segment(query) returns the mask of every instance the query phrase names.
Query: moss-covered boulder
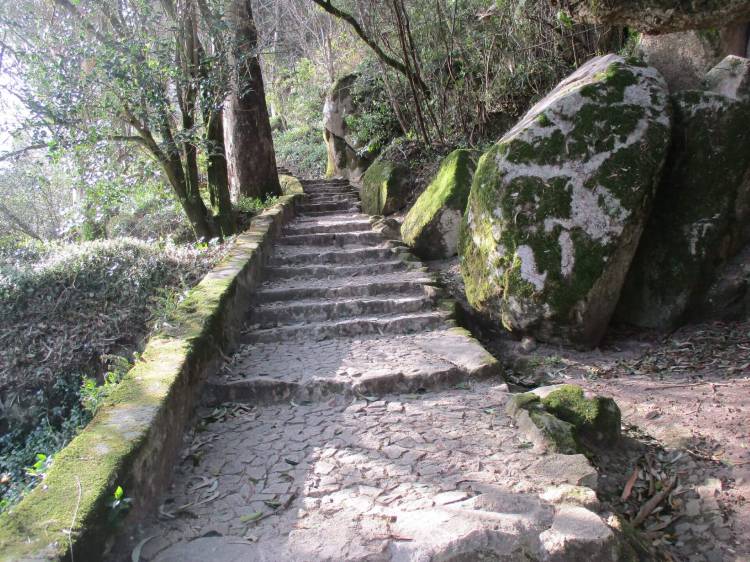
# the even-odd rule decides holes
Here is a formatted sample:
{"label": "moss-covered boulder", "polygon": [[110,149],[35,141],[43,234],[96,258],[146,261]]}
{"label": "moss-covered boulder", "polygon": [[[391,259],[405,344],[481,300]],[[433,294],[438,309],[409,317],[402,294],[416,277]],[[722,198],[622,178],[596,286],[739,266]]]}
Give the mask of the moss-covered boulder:
{"label": "moss-covered boulder", "polygon": [[670,127],[666,85],[657,71],[614,55],[594,58],[561,83],[480,159],[472,184],[459,242],[461,268],[470,305],[489,322],[500,323],[512,332],[548,341],[565,341],[590,346],[599,343],[612,314],[647,217],[666,156]]}
{"label": "moss-covered boulder", "polygon": [[717,269],[739,252],[750,236],[750,101],[740,101],[712,92],[686,91],[673,95],[675,121],[670,158],[645,232],[623,289],[617,315],[619,320],[642,327],[670,329],[689,319],[699,307],[715,278]]}
{"label": "moss-covered boulder", "polygon": [[409,172],[404,165],[386,159],[381,156],[369,167],[362,178],[362,183],[360,191],[363,212],[373,215],[386,215],[396,212],[405,206],[410,189]]}
{"label": "moss-covered boulder", "polygon": [[539,388],[530,392],[514,395],[507,407],[507,411],[515,420],[519,428],[538,448],[564,454],[575,454],[590,445],[609,446],[617,443],[621,434],[621,411],[612,399],[594,395],[587,396],[581,387],[566,384]]}
{"label": "moss-covered boulder", "polygon": [[401,229],[401,235],[404,242],[415,250],[418,255],[425,259],[435,259],[452,257],[457,254],[459,228],[466,205],[476,164],[477,154],[470,150],[460,149],[452,152],[441,163],[436,176],[417,200],[406,216]]}
{"label": "moss-covered boulder", "polygon": [[546,411],[558,418],[571,424],[575,429],[576,437],[600,445],[608,445],[616,443],[621,435],[621,411],[613,399],[594,395],[587,396],[581,387],[569,384],[550,386],[551,391],[543,393],[541,397],[541,403]]}
{"label": "moss-covered boulder", "polygon": [[284,174],[279,174],[279,181],[283,195],[304,194],[304,188],[300,181],[295,177],[290,175]]}

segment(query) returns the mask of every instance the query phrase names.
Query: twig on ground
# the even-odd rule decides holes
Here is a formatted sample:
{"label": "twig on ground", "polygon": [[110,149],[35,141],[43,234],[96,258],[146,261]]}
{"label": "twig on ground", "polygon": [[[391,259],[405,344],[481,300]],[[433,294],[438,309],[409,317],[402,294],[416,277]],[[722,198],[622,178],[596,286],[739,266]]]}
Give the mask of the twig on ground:
{"label": "twig on ground", "polygon": [[662,490],[654,495],[645,503],[643,505],[631,523],[635,527],[639,527],[654,510],[669,494],[677,483],[677,477],[672,477],[666,484]]}

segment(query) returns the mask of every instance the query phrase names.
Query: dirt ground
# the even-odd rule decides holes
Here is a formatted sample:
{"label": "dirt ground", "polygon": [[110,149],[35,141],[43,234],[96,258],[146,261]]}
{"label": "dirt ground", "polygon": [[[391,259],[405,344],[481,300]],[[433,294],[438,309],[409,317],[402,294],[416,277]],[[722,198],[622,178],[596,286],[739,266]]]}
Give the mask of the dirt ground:
{"label": "dirt ground", "polygon": [[[612,329],[599,348],[585,352],[527,341],[522,344],[504,334],[476,325],[470,326],[482,341],[506,366],[508,379],[522,389],[546,384],[575,383],[598,394],[613,397],[622,410],[624,438],[618,446],[594,454],[592,459],[601,472],[598,494],[601,500],[637,527],[655,559],[682,561],[750,561],[750,321],[688,325],[670,334]],[[431,266],[458,301],[463,301],[463,290],[455,261],[433,262]]]}

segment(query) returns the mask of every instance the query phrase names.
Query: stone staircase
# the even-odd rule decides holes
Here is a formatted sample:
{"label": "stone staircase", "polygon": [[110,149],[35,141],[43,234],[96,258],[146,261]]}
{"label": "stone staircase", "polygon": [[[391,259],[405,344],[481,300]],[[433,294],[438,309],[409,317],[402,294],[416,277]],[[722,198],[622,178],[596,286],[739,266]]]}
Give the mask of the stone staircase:
{"label": "stone staircase", "polygon": [[360,212],[358,193],[344,180],[302,181],[307,198],[297,209],[297,218],[285,228],[265,271],[266,280],[258,291],[239,347],[223,370],[209,381],[207,399],[211,404],[230,401],[277,402],[291,399],[316,400],[331,392],[360,395],[394,391],[411,392],[471,376],[491,374],[497,364],[474,339],[454,325],[450,303],[441,302],[432,277],[400,242],[389,240],[373,229],[370,217]]}
{"label": "stone staircase", "polygon": [[504,409],[511,395],[500,379],[484,377],[498,372],[498,364],[467,331],[455,326],[450,302],[443,301],[431,275],[403,246],[372,229],[370,218],[360,212],[357,194],[346,181],[304,181],[307,198],[294,221],[287,226],[266,268],[266,281],[258,288],[241,342],[207,385],[195,427],[187,432],[171,486],[158,501],[159,509],[131,527],[112,558],[124,561],[137,551],[140,562],[295,562],[481,560],[619,560],[614,533],[596,513],[579,505],[555,505],[567,494],[595,505],[596,472],[583,455],[539,454],[532,450]]}

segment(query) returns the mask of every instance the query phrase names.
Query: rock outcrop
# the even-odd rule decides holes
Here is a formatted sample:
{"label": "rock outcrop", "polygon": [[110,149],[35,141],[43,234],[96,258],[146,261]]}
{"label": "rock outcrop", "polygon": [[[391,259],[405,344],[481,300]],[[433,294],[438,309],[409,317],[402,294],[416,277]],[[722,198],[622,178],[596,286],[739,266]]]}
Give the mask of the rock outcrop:
{"label": "rock outcrop", "polygon": [[637,2],[630,0],[552,0],[551,3],[571,12],[576,19],[589,22],[626,27],[649,33],[667,33],[695,29],[703,29],[721,27],[732,21],[750,21],[750,1],[746,0],[641,0]]}
{"label": "rock outcrop", "polygon": [[402,209],[406,204],[408,195],[410,191],[409,173],[405,166],[399,163],[391,161],[381,155],[367,170],[362,177],[360,192],[363,211],[371,215],[387,215]]}
{"label": "rock outcrop", "polygon": [[648,215],[666,155],[670,129],[667,87],[658,71],[611,54],[591,60],[565,80],[525,115],[523,119],[481,158],[473,180],[460,240],[461,265],[469,303],[486,321],[499,322],[518,335],[532,335],[541,340],[572,342],[588,346],[596,345],[607,327]]}
{"label": "rock outcrop", "polygon": [[346,122],[346,117],[356,113],[355,103],[352,94],[352,89],[358,77],[355,73],[340,78],[333,86],[326,99],[323,112],[324,116],[324,137],[327,145],[328,161],[326,173],[327,177],[341,177],[358,181],[372,161],[357,138],[350,134]]}
{"label": "rock outcrop", "polygon": [[436,176],[426,189],[419,197],[408,213],[401,228],[401,235],[404,242],[414,249],[415,253],[424,259],[448,258],[457,255],[459,228],[466,205],[476,164],[476,156],[474,152],[464,149],[452,151],[441,163]]}
{"label": "rock outcrop", "polygon": [[730,25],[721,29],[694,30],[660,35],[641,35],[638,49],[646,62],[660,71],[667,81],[671,92],[700,88],[706,73],[728,55],[736,55],[744,57],[747,55],[748,32],[746,24]]}
{"label": "rock outcrop", "polygon": [[728,56],[707,73],[704,81],[707,89],[735,100],[741,101],[750,102],[750,62],[747,58],[735,56]]}
{"label": "rock outcrop", "polygon": [[[721,69],[710,73],[713,91],[684,91],[673,95],[674,123],[671,152],[653,210],[623,291],[618,313],[619,319],[641,327],[672,328],[689,318],[692,309],[703,301],[719,267],[739,252],[750,237],[750,93],[746,75],[747,67],[735,58],[722,63]],[[733,92],[733,98],[716,92]]]}

